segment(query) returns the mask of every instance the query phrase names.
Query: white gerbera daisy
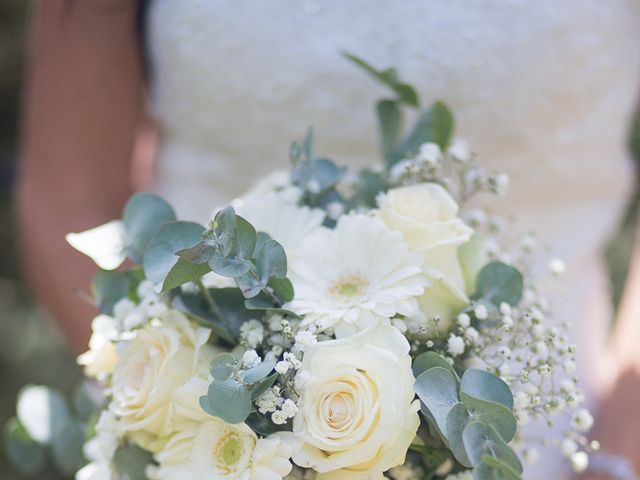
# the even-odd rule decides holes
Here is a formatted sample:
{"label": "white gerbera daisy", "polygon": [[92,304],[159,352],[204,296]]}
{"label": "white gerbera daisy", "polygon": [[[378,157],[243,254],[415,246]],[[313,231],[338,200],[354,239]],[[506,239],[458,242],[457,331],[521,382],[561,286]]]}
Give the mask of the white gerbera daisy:
{"label": "white gerbera daisy", "polygon": [[416,297],[421,295],[428,282],[422,273],[420,257],[411,253],[401,234],[390,229],[378,218],[362,214],[341,216],[334,230],[322,228],[301,242],[296,256],[292,259],[289,275],[295,287],[295,299],[286,306],[296,313],[306,316],[302,324],[316,323],[321,329],[334,328],[337,336],[349,335],[378,321],[388,319],[397,314],[413,316],[419,311]]}

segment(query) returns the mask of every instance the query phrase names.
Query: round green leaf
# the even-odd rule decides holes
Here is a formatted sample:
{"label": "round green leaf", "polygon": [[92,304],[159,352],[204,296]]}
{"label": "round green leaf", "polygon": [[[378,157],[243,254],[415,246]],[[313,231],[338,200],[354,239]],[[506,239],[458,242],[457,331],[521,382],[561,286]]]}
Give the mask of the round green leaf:
{"label": "round green leaf", "polygon": [[84,434],[78,422],[74,419],[69,419],[56,434],[51,446],[53,459],[56,466],[61,472],[67,475],[71,475],[81,468],[85,462],[83,454]]}
{"label": "round green leaf", "polygon": [[215,380],[222,381],[226,380],[230,377],[234,370],[235,364],[235,358],[229,353],[225,352],[216,356],[212,363],[211,370],[212,375]]}
{"label": "round green leaf", "polygon": [[131,445],[119,448],[116,452],[113,461],[113,466],[118,480],[147,480],[146,470],[148,465],[151,463],[153,458],[151,453],[137,446]]}
{"label": "round green leaf", "polygon": [[129,254],[134,262],[138,263],[142,263],[144,252],[148,243],[155,233],[163,224],[175,221],[176,219],[175,213],[170,205],[161,198],[155,195],[147,193],[138,193],[131,198],[125,207],[123,213],[123,224],[129,244]]}
{"label": "round green leaf", "polygon": [[204,227],[196,223],[177,221],[175,222],[167,223],[160,227],[150,240],[147,246],[144,254],[143,265],[146,277],[155,283],[162,283],[181,257],[176,256],[176,252],[194,245],[200,241]]}
{"label": "round green leaf", "polygon": [[457,382],[455,378],[447,369],[440,367],[434,367],[419,375],[416,380],[415,385],[415,391],[422,402],[424,407],[422,412],[426,411],[428,419],[435,423],[435,425],[442,436],[446,438],[446,425],[447,417],[452,408],[459,402],[457,388]]}
{"label": "round green leaf", "polygon": [[256,251],[256,264],[258,273],[261,279],[265,281],[272,277],[281,278],[285,278],[287,271],[287,262],[285,250],[276,240],[267,240],[260,245],[260,249]]}
{"label": "round green leaf", "polygon": [[98,270],[94,275],[92,285],[93,293],[98,307],[101,312],[109,315],[113,314],[113,306],[120,300],[127,297],[129,293],[131,282],[129,275],[125,272]]}
{"label": "round green leaf", "polygon": [[251,411],[251,395],[248,389],[242,384],[234,380],[229,379],[221,382],[215,380],[210,384],[207,395],[200,396],[200,404],[204,411],[212,415],[220,418],[224,421],[231,424],[242,423],[247,418]]}
{"label": "round green leaf", "polygon": [[465,395],[474,399],[497,403],[503,405],[509,410],[513,410],[513,396],[510,387],[500,378],[488,372],[478,369],[467,369],[463,375],[461,380],[460,387],[461,396]]}
{"label": "round green leaf", "polygon": [[43,447],[31,439],[26,431],[16,418],[11,418],[5,426],[5,445],[7,457],[14,468],[24,475],[34,475],[42,471],[46,464],[46,454]]}
{"label": "round green leaf", "polygon": [[248,370],[242,372],[242,379],[245,384],[252,384],[257,382],[261,380],[271,373],[276,363],[276,359],[272,356],[268,356],[258,365]]}
{"label": "round green leaf", "polygon": [[441,367],[447,369],[455,378],[459,380],[458,376],[453,368],[442,356],[435,352],[431,351],[427,351],[417,356],[413,361],[412,368],[414,376],[417,377],[424,372],[435,367]]}
{"label": "round green leaf", "polygon": [[513,267],[497,261],[494,261],[485,266],[478,275],[476,281],[476,291],[473,296],[474,299],[487,301],[498,307],[503,301],[515,307],[522,297],[523,287],[523,277],[521,273]]}

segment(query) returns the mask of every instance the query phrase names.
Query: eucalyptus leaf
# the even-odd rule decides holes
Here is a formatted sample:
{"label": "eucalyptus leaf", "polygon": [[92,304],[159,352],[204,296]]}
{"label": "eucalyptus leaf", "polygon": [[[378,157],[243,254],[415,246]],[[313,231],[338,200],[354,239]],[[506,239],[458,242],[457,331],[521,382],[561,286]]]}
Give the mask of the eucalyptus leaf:
{"label": "eucalyptus leaf", "polygon": [[[196,223],[190,222],[177,221],[168,223],[160,227],[150,240],[145,251],[143,261],[143,266],[146,277],[153,282],[158,284],[162,284],[169,273],[181,258],[175,253],[196,244],[200,240],[204,227]],[[185,265],[186,260],[182,259],[181,265]]]}
{"label": "eucalyptus leaf", "polygon": [[113,459],[113,465],[115,476],[115,480],[147,480],[146,470],[149,464],[152,463],[153,457],[151,453],[137,446],[131,445],[127,445],[119,448],[116,452]]}
{"label": "eucalyptus leaf", "polygon": [[441,435],[446,438],[446,427],[447,417],[452,408],[459,402],[458,397],[456,378],[446,369],[442,367],[433,367],[418,376],[415,382],[415,390],[423,405],[423,413],[428,412],[427,419],[435,422],[435,426]]}
{"label": "eucalyptus leaf", "polygon": [[188,261],[183,258],[179,258],[177,262],[168,273],[162,285],[162,291],[167,291],[189,282],[195,282],[201,279],[205,275],[211,271],[210,267],[206,264],[194,264]]}
{"label": "eucalyptus leaf", "polygon": [[268,287],[272,289],[273,293],[277,296],[280,301],[280,305],[290,302],[294,297],[294,288],[292,283],[287,277],[283,278],[271,277],[268,283]]}
{"label": "eucalyptus leaf", "polygon": [[414,376],[417,377],[422,373],[434,367],[442,367],[449,371],[459,383],[459,378],[453,367],[440,355],[438,353],[431,351],[427,351],[414,358],[412,368]]}
{"label": "eucalyptus leaf", "polygon": [[516,454],[513,451],[502,439],[491,425],[486,425],[477,421],[472,421],[464,429],[462,436],[466,453],[472,464],[477,465],[483,462],[483,458],[488,455],[507,465],[518,474],[522,473],[522,465]]}
{"label": "eucalyptus leaf", "polygon": [[479,273],[476,280],[476,291],[473,296],[474,299],[481,299],[487,301],[498,307],[503,301],[515,307],[520,301],[522,297],[523,287],[523,275],[515,268],[498,261],[493,261],[484,267]]}
{"label": "eucalyptus leaf", "polygon": [[11,418],[5,426],[5,433],[4,440],[6,454],[13,467],[24,475],[35,475],[41,472],[46,466],[46,453],[44,448],[29,437],[28,433],[16,418]]}
{"label": "eucalyptus leaf", "polygon": [[257,234],[255,229],[247,220],[240,216],[236,216],[236,244],[234,253],[243,258],[249,259],[253,256],[257,240]]}
{"label": "eucalyptus leaf", "polygon": [[236,228],[236,215],[234,210],[231,206],[227,206],[216,214],[214,220],[215,227],[214,229],[220,244],[222,256],[225,257],[229,256],[233,251],[235,246],[237,229]]}
{"label": "eucalyptus leaf", "polygon": [[253,386],[252,386],[250,390],[252,401],[254,401],[269,389],[274,384],[278,377],[278,373],[274,373],[261,380]]}
{"label": "eucalyptus leaf", "polygon": [[234,357],[229,353],[224,352],[220,354],[215,357],[212,363],[211,368],[211,373],[214,379],[219,381],[223,381],[228,379],[234,371],[236,362]]}
{"label": "eucalyptus leaf", "polygon": [[77,420],[71,418],[56,432],[55,439],[51,445],[52,458],[57,468],[63,473],[67,475],[72,475],[84,465],[85,461],[83,453],[84,437],[83,431]]}
{"label": "eucalyptus leaf", "polygon": [[214,380],[210,385],[207,394],[200,397],[200,404],[204,411],[223,420],[228,423],[233,424],[242,423],[249,415],[251,411],[251,395],[248,389],[242,384],[232,379],[222,381],[218,381]]}
{"label": "eucalyptus leaf", "polygon": [[113,308],[116,303],[123,298],[127,298],[129,294],[131,281],[127,274],[122,272],[102,270],[98,270],[94,275],[92,283],[92,289],[98,308],[101,312],[109,315],[113,315]]}
{"label": "eucalyptus leaf", "polygon": [[463,393],[461,393],[462,402],[470,415],[472,420],[480,422],[487,425],[492,425],[496,431],[504,441],[508,443],[514,438],[517,428],[517,422],[512,412],[502,404],[489,401],[478,400]]}
{"label": "eucalyptus leaf", "polygon": [[273,370],[275,366],[276,362],[275,357],[271,356],[267,356],[261,363],[254,367],[241,373],[242,381],[246,384],[253,384],[260,381],[269,375]]}
{"label": "eucalyptus leaf", "polygon": [[225,257],[221,251],[216,250],[209,261],[210,268],[216,273],[223,276],[234,278],[243,276],[252,269],[253,265],[251,261],[235,254],[231,254]]}
{"label": "eucalyptus leaf", "polygon": [[250,269],[248,272],[241,276],[235,278],[236,283],[245,298],[250,299],[255,297],[268,285],[268,279],[260,279],[255,269]]}
{"label": "eucalyptus leaf", "polygon": [[276,240],[267,240],[261,244],[261,248],[256,251],[256,263],[258,275],[264,281],[268,281],[270,277],[285,278],[287,271],[287,262],[285,250]]}
{"label": "eucalyptus leaf", "polygon": [[175,254],[194,264],[207,264],[215,252],[217,247],[216,242],[212,239],[205,239],[191,247],[180,250]]}
{"label": "eucalyptus leaf", "polygon": [[467,467],[472,467],[473,465],[469,459],[465,450],[462,435],[465,428],[471,419],[466,407],[462,403],[458,403],[450,410],[446,420],[446,436],[449,446],[457,461]]}
{"label": "eucalyptus leaf", "polygon": [[155,195],[147,193],[139,193],[130,198],[123,211],[123,224],[129,244],[129,254],[132,260],[137,263],[142,263],[144,252],[148,243],[157,230],[164,224],[176,220],[175,213],[170,205],[161,198]]}
{"label": "eucalyptus leaf", "polygon": [[510,387],[502,380],[498,377],[486,371],[472,368],[466,370],[462,377],[460,385],[460,393],[463,401],[466,395],[471,398],[488,402],[492,402],[503,405],[510,411],[513,409],[513,396]]}

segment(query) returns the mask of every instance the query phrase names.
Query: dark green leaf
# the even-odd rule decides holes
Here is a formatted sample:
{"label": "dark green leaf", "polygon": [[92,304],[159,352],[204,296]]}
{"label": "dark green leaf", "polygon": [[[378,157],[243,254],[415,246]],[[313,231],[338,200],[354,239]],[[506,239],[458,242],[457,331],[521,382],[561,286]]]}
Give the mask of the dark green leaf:
{"label": "dark green leaf", "polygon": [[476,282],[476,291],[472,298],[479,300],[481,299],[490,302],[497,307],[503,302],[516,306],[522,297],[523,287],[523,278],[521,273],[513,267],[498,261],[494,261],[485,266],[478,274]]}
{"label": "dark green leaf", "polygon": [[16,418],[11,418],[5,426],[5,446],[7,457],[14,468],[24,475],[35,475],[42,471],[46,464],[46,455],[43,447],[31,439],[26,431]]}
{"label": "dark green leaf", "polygon": [[286,430],[291,429],[290,424],[282,425],[277,425],[272,422],[268,416],[255,412],[250,414],[246,420],[246,424],[255,432],[263,436],[268,436],[272,434],[277,432]]}
{"label": "dark green leaf", "polygon": [[158,229],[164,224],[176,220],[175,213],[169,204],[159,197],[155,195],[147,193],[138,193],[129,200],[123,211],[123,223],[129,244],[129,254],[132,260],[138,264],[142,263],[144,252],[149,241]]}
{"label": "dark green leaf", "polygon": [[292,283],[287,277],[283,278],[271,277],[269,280],[268,285],[273,291],[273,292],[279,299],[281,305],[290,302],[294,297],[294,288]]}
{"label": "dark green leaf", "polygon": [[129,296],[130,280],[128,274],[115,271],[98,270],[94,275],[92,285],[93,293],[98,307],[101,312],[109,315],[113,315],[113,306],[120,300]]}
{"label": "dark green leaf", "polygon": [[71,476],[84,465],[85,460],[83,455],[84,435],[79,423],[74,419],[69,419],[56,434],[51,446],[53,460],[57,468],[64,474]]}
{"label": "dark green leaf", "polygon": [[235,424],[243,422],[249,415],[251,411],[251,395],[248,389],[242,384],[234,380],[229,379],[221,382],[215,380],[210,384],[207,395],[200,397],[200,404],[204,411],[223,420],[228,423]]}
{"label": "dark green leaf", "polygon": [[246,259],[252,258],[256,246],[257,238],[257,234],[255,229],[247,220],[240,216],[236,216],[236,226],[237,230],[236,235],[236,245],[234,251],[235,254]]}
{"label": "dark green leaf", "polygon": [[253,402],[261,395],[267,391],[274,384],[278,377],[277,372],[263,379],[252,387],[250,391]]}
{"label": "dark green leaf", "polygon": [[386,156],[393,149],[400,133],[402,126],[402,116],[401,111],[396,101],[387,99],[377,102],[376,109],[381,138],[382,153]]}
{"label": "dark green leaf", "polygon": [[[148,279],[157,284],[163,283],[168,274],[181,258],[175,253],[196,244],[200,240],[204,227],[196,223],[190,222],[177,221],[175,222],[167,223],[160,227],[148,243],[144,254],[143,265],[145,274]],[[187,260],[183,260],[182,262],[183,266]]]}
{"label": "dark green leaf", "polygon": [[199,242],[195,245],[191,247],[177,251],[176,254],[190,262],[196,264],[201,264],[208,263],[216,250],[217,246],[215,241],[211,239],[206,239]]}
{"label": "dark green leaf", "polygon": [[261,244],[261,248],[256,253],[256,264],[259,277],[266,282],[270,277],[285,278],[287,271],[287,262],[285,250],[279,243],[274,240],[267,240]]}
{"label": "dark green leaf", "polygon": [[129,445],[118,449],[114,455],[113,466],[116,480],[147,480],[146,470],[148,465],[152,462],[153,457],[151,453],[137,446]]}
{"label": "dark green leaf", "polygon": [[442,367],[449,371],[459,383],[459,378],[453,367],[440,355],[438,353],[431,351],[427,351],[417,356],[413,361],[412,369],[415,377],[417,377],[422,373],[434,367]]}
{"label": "dark green leaf", "polygon": [[207,264],[194,264],[180,257],[176,264],[171,269],[163,282],[162,291],[167,291],[189,282],[195,282],[199,280],[211,270]]}

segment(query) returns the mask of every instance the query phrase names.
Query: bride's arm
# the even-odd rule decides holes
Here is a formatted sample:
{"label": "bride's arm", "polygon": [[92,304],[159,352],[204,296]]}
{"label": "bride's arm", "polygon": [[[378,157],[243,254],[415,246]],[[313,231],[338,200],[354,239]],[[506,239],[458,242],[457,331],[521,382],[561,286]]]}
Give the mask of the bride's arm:
{"label": "bride's arm", "polygon": [[636,245],[627,282],[616,325],[610,342],[618,365],[617,372],[611,372],[617,377],[596,415],[596,426],[592,435],[601,442],[603,451],[628,458],[634,463],[636,472],[640,473],[640,416],[637,409],[640,404],[640,230],[636,235]]}
{"label": "bride's arm", "polygon": [[72,250],[64,241],[65,233],[79,231],[117,217],[131,190],[131,156],[136,128],[141,118],[143,100],[143,83],[135,29],[136,2],[105,0],[42,0],[34,4],[23,115],[22,162],[17,187],[17,213],[20,231],[20,246],[27,279],[38,298],[60,323],[74,347],[79,350],[86,342],[94,309],[77,295],[77,289],[87,291],[93,269],[91,262]]}

